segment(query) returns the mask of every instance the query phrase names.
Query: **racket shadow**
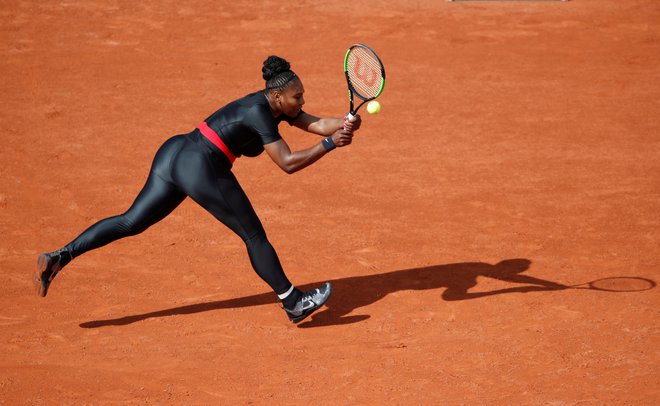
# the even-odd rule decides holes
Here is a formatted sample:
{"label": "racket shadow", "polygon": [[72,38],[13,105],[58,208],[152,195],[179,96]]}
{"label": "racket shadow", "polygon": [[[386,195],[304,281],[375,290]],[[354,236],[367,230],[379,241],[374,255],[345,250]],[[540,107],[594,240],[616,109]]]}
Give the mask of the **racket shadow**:
{"label": "racket shadow", "polygon": [[[495,264],[475,262],[448,264],[408,269],[376,274],[335,279],[330,281],[333,285],[333,296],[322,310],[314,314],[309,321],[304,322],[298,326],[304,328],[357,323],[372,317],[368,314],[350,315],[358,309],[364,308],[396,292],[408,290],[431,290],[445,288],[440,297],[446,301],[457,301],[481,298],[501,294],[566,290],[574,287],[524,274],[531,264],[530,259],[508,259]],[[275,295],[272,292],[223,300],[200,303],[111,319],[90,321],[79,324],[83,328],[97,328],[107,326],[121,326],[152,318],[191,314],[224,309],[240,308],[278,303]],[[479,277],[492,278],[518,285],[496,290],[481,292],[469,292],[476,286]],[[300,286],[303,291],[318,286],[320,282]]]}

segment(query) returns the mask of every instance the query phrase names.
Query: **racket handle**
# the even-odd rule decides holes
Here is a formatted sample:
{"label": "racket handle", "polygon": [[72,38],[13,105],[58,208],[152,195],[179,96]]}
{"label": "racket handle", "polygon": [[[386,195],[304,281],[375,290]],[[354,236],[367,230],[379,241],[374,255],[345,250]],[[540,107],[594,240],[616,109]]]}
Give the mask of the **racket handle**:
{"label": "racket handle", "polygon": [[346,130],[346,123],[351,120],[355,117],[350,111],[344,118],[344,130]]}

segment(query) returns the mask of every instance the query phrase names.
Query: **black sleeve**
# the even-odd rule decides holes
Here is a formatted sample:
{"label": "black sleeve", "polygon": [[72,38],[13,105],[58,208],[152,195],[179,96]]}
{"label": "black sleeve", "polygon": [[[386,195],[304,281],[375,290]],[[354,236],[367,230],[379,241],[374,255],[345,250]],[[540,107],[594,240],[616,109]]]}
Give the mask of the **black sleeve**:
{"label": "black sleeve", "polygon": [[277,122],[270,112],[264,105],[256,104],[250,108],[245,117],[244,124],[260,137],[262,144],[265,145],[277,141],[282,138],[277,127]]}

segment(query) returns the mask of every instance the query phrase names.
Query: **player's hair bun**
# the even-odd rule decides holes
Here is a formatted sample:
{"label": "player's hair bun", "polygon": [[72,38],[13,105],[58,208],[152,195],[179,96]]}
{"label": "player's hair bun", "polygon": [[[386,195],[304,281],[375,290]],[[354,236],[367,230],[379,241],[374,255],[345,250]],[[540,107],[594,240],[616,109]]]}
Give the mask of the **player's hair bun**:
{"label": "player's hair bun", "polygon": [[267,82],[265,87],[267,91],[281,91],[297,76],[294,72],[290,70],[290,64],[284,59],[277,56],[271,55],[264,61],[262,69],[263,79]]}
{"label": "player's hair bun", "polygon": [[277,75],[284,72],[290,71],[290,64],[284,59],[274,55],[271,55],[264,61],[262,69],[263,79],[268,81]]}

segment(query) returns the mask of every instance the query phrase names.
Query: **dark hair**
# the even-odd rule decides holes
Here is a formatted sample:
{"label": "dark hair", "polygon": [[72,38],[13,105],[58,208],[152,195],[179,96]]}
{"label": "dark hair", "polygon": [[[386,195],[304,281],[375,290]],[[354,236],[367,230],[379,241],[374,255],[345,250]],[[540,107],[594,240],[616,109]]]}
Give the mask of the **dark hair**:
{"label": "dark hair", "polygon": [[290,64],[284,59],[277,56],[271,55],[263,62],[262,73],[263,78],[266,82],[266,91],[275,90],[280,91],[286,87],[296,75],[293,71],[290,70]]}

